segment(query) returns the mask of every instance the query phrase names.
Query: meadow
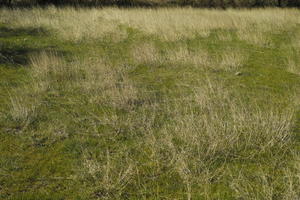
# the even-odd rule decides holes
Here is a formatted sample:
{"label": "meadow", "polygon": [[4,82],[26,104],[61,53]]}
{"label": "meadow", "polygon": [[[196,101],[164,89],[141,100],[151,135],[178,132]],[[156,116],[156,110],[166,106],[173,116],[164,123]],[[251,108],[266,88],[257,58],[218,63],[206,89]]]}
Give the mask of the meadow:
{"label": "meadow", "polygon": [[22,200],[103,199],[192,199],[215,200],[219,199],[260,200],[296,200],[300,197],[300,9],[267,8],[263,9],[230,9],[162,8],[153,9],[137,8],[58,8],[51,6],[43,8],[14,9],[0,8],[0,199]]}

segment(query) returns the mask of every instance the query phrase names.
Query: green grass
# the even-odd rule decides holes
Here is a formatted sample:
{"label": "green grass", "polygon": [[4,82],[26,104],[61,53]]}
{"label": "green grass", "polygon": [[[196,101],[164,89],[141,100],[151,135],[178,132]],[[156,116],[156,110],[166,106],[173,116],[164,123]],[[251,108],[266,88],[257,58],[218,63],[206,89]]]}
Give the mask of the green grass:
{"label": "green grass", "polygon": [[[287,29],[266,33],[270,44],[256,44],[240,39],[236,29],[213,29],[207,38],[200,35],[169,40],[127,24],[121,24],[110,34],[78,40],[68,40],[55,29],[1,22],[0,28],[0,199],[52,199],[221,199],[296,199],[300,198],[299,131],[300,122],[299,99],[300,77],[296,70],[300,68],[300,47],[292,47],[300,31],[299,24]],[[288,61],[293,61],[298,68],[289,69]],[[229,34],[231,39],[219,39],[221,34]],[[205,52],[206,60],[199,60],[201,51]],[[238,52],[241,58],[230,57],[232,52]],[[118,33],[127,33],[120,39],[116,39]],[[229,64],[221,64],[227,55]],[[240,58],[241,65],[233,66]],[[35,10],[17,11],[31,13]]]}

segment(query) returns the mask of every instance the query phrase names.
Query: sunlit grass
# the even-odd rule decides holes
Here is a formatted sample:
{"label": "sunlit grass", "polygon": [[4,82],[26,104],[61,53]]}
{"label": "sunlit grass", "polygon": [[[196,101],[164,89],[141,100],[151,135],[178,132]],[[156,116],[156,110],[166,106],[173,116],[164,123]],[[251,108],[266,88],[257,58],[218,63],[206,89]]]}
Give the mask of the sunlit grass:
{"label": "sunlit grass", "polygon": [[[184,8],[144,9],[82,9],[49,7],[29,9],[0,10],[0,22],[11,29],[30,28],[44,29],[50,33],[44,36],[9,35],[0,40],[27,49],[40,45],[50,47],[26,53],[25,71],[26,81],[7,79],[8,84],[0,84],[9,93],[1,105],[0,122],[1,138],[4,142],[0,152],[0,172],[9,173],[1,178],[0,198],[21,198],[60,199],[66,196],[71,199],[278,199],[294,200],[300,197],[299,160],[297,135],[299,100],[299,48],[298,42],[299,11],[292,9],[215,10]],[[9,70],[4,61],[3,70]],[[3,48],[3,54],[11,52]],[[53,195],[53,191],[58,191],[58,196]],[[15,150],[8,153],[13,145]]]}

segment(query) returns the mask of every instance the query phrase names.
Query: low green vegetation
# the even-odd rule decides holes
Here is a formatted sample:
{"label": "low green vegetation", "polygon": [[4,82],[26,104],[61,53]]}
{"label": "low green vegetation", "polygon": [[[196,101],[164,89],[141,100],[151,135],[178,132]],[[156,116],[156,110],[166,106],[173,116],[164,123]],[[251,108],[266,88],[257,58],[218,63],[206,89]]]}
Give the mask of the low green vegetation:
{"label": "low green vegetation", "polygon": [[300,10],[288,9],[226,10],[173,9],[81,9],[48,7],[27,9],[0,9],[0,199],[44,200],[77,199],[254,199],[279,199],[294,200],[300,198],[300,106]]}

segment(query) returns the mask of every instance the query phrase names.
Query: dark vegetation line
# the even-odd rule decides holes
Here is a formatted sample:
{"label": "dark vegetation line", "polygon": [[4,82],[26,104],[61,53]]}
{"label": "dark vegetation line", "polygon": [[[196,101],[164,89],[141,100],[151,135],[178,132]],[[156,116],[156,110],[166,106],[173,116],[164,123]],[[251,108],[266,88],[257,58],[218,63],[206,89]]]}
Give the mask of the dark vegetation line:
{"label": "dark vegetation line", "polygon": [[180,6],[190,6],[194,7],[215,8],[244,8],[267,7],[300,7],[300,0],[0,0],[0,6],[19,7],[42,6],[48,5],[63,6],[80,6],[95,7],[108,6],[131,7],[157,7]]}

